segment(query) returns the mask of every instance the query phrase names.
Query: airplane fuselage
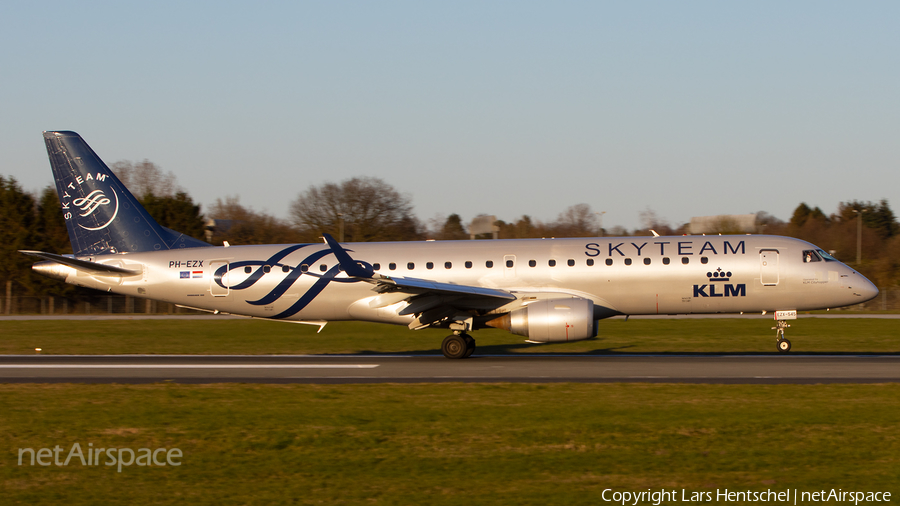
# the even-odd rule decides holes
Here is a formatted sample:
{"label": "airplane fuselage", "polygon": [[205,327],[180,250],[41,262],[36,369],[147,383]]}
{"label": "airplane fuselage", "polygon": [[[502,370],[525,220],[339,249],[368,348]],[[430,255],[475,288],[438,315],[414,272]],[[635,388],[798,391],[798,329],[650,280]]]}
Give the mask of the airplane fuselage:
{"label": "airplane fuselage", "polygon": [[[562,294],[592,300],[596,319],[617,315],[733,313],[789,309],[808,310],[846,306],[870,299],[875,286],[844,263],[818,257],[810,262],[804,252],[822,251],[802,240],[775,236],[742,235],[738,236],[691,236],[404,242],[400,243],[355,243],[343,245],[354,259],[371,264],[377,274],[399,278],[413,278],[505,290],[517,295],[517,301],[499,307],[486,307],[484,312],[504,312],[539,294]],[[133,276],[92,275],[60,265],[57,275],[68,282],[115,293],[150,298],[195,308],[265,318],[289,320],[362,320],[409,325],[414,316],[397,314],[406,305],[402,302],[374,308],[371,300],[378,296],[370,283],[349,277],[339,269],[338,261],[327,244],[299,244],[194,248],[90,257],[93,262],[126,268],[141,273]]]}

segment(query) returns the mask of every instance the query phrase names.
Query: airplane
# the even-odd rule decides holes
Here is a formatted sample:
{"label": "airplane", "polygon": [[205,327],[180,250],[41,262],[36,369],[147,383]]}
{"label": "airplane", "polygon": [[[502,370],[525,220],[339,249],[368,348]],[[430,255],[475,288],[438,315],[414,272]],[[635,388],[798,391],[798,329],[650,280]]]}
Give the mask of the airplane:
{"label": "airplane", "polygon": [[703,235],[497,240],[341,243],[323,233],[324,243],[214,246],[159,225],[77,132],[51,130],[43,133],[73,251],[72,256],[29,250],[21,252],[42,259],[32,267],[38,273],[79,286],[166,302],[204,311],[317,325],[320,333],[328,321],[357,320],[405,325],[411,329],[442,328],[452,332],[442,343],[442,354],[449,359],[469,358],[477,347],[470,333],[488,327],[504,329],[533,343],[580,341],[598,336],[600,320],[615,316],[770,312],[774,314],[777,351],[788,352],[792,346],[783,333],[798,312],[854,305],[873,299],[880,292],[868,279],[813,244],[793,238],[765,235]]}

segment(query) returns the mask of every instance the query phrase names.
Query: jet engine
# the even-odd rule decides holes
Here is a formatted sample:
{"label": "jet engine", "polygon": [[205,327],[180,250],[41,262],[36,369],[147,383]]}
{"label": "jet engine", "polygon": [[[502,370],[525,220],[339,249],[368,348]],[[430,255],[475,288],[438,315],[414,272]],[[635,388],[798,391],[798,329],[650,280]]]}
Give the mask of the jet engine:
{"label": "jet engine", "polygon": [[580,298],[567,298],[565,299],[546,299],[533,302],[493,320],[486,322],[488,326],[504,329],[514,334],[528,337],[528,341],[541,343],[574,341],[586,339],[595,335],[595,323],[593,315],[594,304],[591,300]]}

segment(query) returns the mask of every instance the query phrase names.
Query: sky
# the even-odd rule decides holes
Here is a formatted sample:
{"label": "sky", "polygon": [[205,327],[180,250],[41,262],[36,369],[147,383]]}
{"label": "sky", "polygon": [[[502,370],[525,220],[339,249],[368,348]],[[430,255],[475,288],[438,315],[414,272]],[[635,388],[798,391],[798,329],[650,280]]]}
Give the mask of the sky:
{"label": "sky", "polygon": [[29,192],[53,183],[41,134],[45,130],[75,130],[108,162],[149,160],[176,175],[179,184],[206,209],[219,198],[235,196],[252,209],[288,219],[291,201],[311,186],[361,176],[378,176],[412,198],[416,215],[424,221],[456,212],[466,221],[483,212],[511,222],[523,215],[550,222],[569,206],[584,202],[603,215],[603,226],[637,228],[648,209],[675,227],[697,216],[767,212],[787,221],[800,201],[833,213],[841,201],[887,199],[895,210],[900,204],[900,2],[734,2],[466,1],[442,2],[117,2],[39,2],[2,2],[0,15],[0,175],[15,178]]}

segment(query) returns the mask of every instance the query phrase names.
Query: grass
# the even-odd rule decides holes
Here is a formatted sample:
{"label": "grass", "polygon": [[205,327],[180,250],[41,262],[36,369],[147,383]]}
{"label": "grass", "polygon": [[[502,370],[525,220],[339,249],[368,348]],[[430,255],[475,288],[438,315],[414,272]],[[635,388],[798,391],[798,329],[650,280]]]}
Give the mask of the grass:
{"label": "grass", "polygon": [[[478,504],[598,504],[602,490],[684,489],[688,491],[743,490],[832,489],[900,492],[900,385],[594,385],[572,384],[530,385],[201,385],[150,385],[0,385],[0,448],[0,484],[5,504]],[[86,467],[74,462],[66,467],[17,466],[17,448],[69,447],[75,442],[96,447],[180,448],[184,455],[181,467],[126,467],[118,474],[114,467]]]}
{"label": "grass", "polygon": [[[358,322],[337,322],[329,324],[317,335],[317,327],[255,320],[165,320],[103,320],[81,321],[55,320],[0,321],[0,354],[33,354],[35,348],[42,348],[44,354],[293,354],[440,353],[440,343],[449,331],[435,330],[410,331],[404,327]],[[524,338],[494,329],[481,330],[474,333],[478,343],[478,353],[493,354],[537,353],[775,353],[773,321],[759,319],[629,320],[614,319],[599,322],[599,338],[579,342],[541,345],[524,344]],[[900,353],[900,321],[871,319],[832,319],[800,318],[787,332],[795,353]]]}
{"label": "grass", "polygon": [[[731,490],[855,490],[900,492],[900,385],[685,385],[609,384],[278,385],[19,385],[0,385],[0,494],[4,504],[503,504],[597,504],[604,489],[623,491],[670,490],[702,491]],[[410,331],[402,327],[361,323],[333,323],[317,335],[315,327],[249,320],[96,320],[88,321],[0,321],[0,354],[33,353],[36,346],[51,354],[178,353],[259,354],[437,352],[445,331]],[[480,353],[668,353],[701,352],[774,353],[772,322],[764,320],[610,320],[601,322],[599,340],[537,346],[522,343],[522,338],[494,330],[477,332]],[[893,320],[801,319],[788,331],[796,350],[817,353],[898,353],[900,326]],[[75,443],[96,448],[179,448],[185,454],[180,467],[87,467],[75,462],[66,467],[17,466],[18,448],[69,448]]]}

